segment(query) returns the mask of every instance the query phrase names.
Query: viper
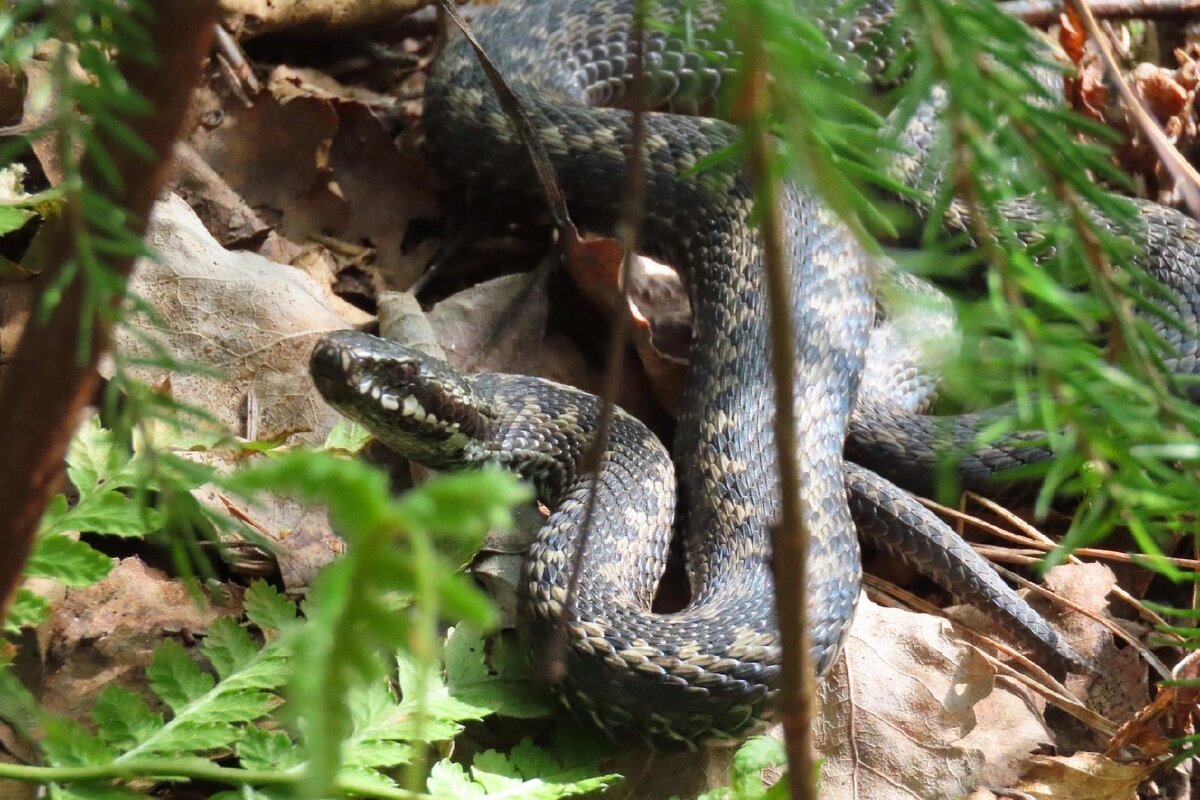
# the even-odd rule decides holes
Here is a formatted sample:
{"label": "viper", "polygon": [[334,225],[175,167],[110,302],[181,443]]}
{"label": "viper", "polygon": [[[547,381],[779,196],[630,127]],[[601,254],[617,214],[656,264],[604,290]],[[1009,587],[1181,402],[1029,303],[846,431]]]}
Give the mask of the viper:
{"label": "viper", "polygon": [[[645,253],[677,268],[688,287],[693,316],[689,374],[672,454],[636,419],[617,410],[598,475],[583,474],[583,455],[595,437],[601,401],[576,389],[532,377],[498,374],[462,375],[437,359],[361,332],[336,332],[314,348],[310,373],[327,402],[402,454],[437,470],[499,463],[526,478],[552,512],[527,554],[521,582],[521,625],[535,643],[565,630],[560,694],[569,707],[615,736],[632,733],[681,744],[739,736],[770,717],[780,667],[768,535],[779,510],[761,240],[752,220],[753,190],[747,175],[731,160],[698,171],[696,165],[737,142],[740,132],[726,121],[661,112],[645,114],[645,208],[640,237]],[[790,261],[800,502],[810,535],[808,603],[813,661],[823,675],[839,654],[861,589],[860,533],[991,614],[1057,666],[1079,669],[1085,662],[948,527],[880,472],[902,476],[916,465],[927,476],[946,442],[973,445],[979,422],[968,417],[942,425],[919,414],[924,401],[880,397],[870,369],[901,357],[873,354],[879,270],[842,221],[815,194],[788,182],[781,187],[785,247]],[[524,0],[500,4],[479,27],[481,44],[514,90],[547,150],[577,225],[599,233],[612,230],[620,209],[631,137],[629,112],[619,107],[630,91],[633,0]],[[428,77],[424,123],[433,158],[463,204],[483,210],[540,204],[531,162],[465,40],[451,40]],[[721,3],[663,0],[652,5],[659,24],[646,33],[648,104],[704,106],[720,89],[728,67],[711,55],[729,50],[714,34]],[[1178,287],[1176,315],[1196,319],[1197,225],[1178,213],[1156,206],[1145,211],[1147,266]],[[651,607],[679,512],[691,602],[676,613],[654,613]],[[1016,448],[974,452],[965,473],[986,476],[1044,451]],[[590,491],[597,506],[583,553],[581,528]],[[832,24],[835,35],[854,35],[873,25]],[[676,37],[686,10],[691,41]],[[870,470],[845,454],[869,460]]]}

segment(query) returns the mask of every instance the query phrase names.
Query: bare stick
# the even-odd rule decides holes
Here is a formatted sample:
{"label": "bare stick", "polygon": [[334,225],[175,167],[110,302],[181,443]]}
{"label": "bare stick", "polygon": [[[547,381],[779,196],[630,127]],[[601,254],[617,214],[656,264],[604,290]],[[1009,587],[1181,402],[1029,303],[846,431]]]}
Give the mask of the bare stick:
{"label": "bare stick", "polygon": [[771,532],[776,609],[782,653],[782,669],[777,706],[784,730],[792,800],[809,800],[816,797],[811,724],[814,717],[815,670],[811,655],[807,614],[809,533],[803,521],[796,450],[797,427],[794,412],[795,371],[788,260],[784,251],[777,184],[772,174],[771,161],[774,145],[768,125],[768,78],[760,33],[752,29],[747,19],[741,38],[746,54],[746,77],[740,105],[748,111],[747,129],[749,169],[755,184],[756,207],[763,239],[763,254],[767,285],[772,370],[776,402],[775,434],[779,477],[780,517]]}
{"label": "bare stick", "polygon": [[[0,438],[5,450],[0,462],[0,509],[4,509],[4,525],[0,530],[0,619],[7,613],[35,536],[42,513],[61,476],[62,459],[81,412],[98,385],[97,361],[108,345],[108,316],[83,313],[89,302],[89,285],[82,269],[65,281],[62,273],[76,257],[72,236],[59,236],[52,244],[42,285],[61,288],[63,294],[44,319],[33,318],[27,326],[0,387]],[[127,212],[132,230],[143,234],[151,206],[167,180],[172,145],[182,125],[191,92],[210,47],[217,10],[216,0],[162,0],[153,4],[146,39],[158,47],[156,63],[150,64],[122,52],[117,66],[132,88],[143,96],[152,110],[148,117],[122,112],[121,126],[136,130],[153,155],[149,160],[112,139],[103,127],[94,130],[121,180],[115,189],[112,182],[96,180],[97,168],[89,150],[82,165],[85,184],[108,195],[108,199]],[[115,278],[126,279],[134,263],[129,256],[111,256],[107,266]],[[81,340],[91,345],[82,352]]]}

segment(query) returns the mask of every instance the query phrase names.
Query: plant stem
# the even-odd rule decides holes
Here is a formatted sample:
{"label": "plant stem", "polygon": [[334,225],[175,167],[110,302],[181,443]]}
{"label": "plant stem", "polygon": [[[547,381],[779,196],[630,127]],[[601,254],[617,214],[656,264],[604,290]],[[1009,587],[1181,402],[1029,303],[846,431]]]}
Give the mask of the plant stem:
{"label": "plant stem", "polygon": [[[61,290],[61,295],[45,315],[32,315],[0,386],[0,440],[5,448],[0,463],[0,509],[5,509],[6,523],[0,530],[0,620],[6,615],[32,547],[45,506],[60,481],[63,457],[83,407],[92,399],[100,379],[95,366],[108,345],[108,331],[134,261],[132,254],[106,258],[107,284],[100,288],[80,266],[76,237],[61,235],[53,241],[42,280],[42,292]],[[85,152],[82,164],[83,185],[125,211],[130,232],[143,235],[152,205],[166,181],[171,148],[183,122],[190,95],[211,42],[217,9],[216,0],[164,0],[153,4],[146,37],[158,46],[157,58],[149,64],[146,53],[121,53],[116,64],[124,78],[152,109],[146,116],[122,109],[114,121],[136,131],[153,156],[136,153],[98,127],[94,132],[119,182],[100,181],[94,153]]]}
{"label": "plant stem", "polygon": [[[296,787],[304,778],[304,773],[296,771],[251,770],[225,767],[200,759],[144,760],[84,767],[47,767],[0,763],[0,778],[35,783],[68,783],[122,779],[195,779],[233,785],[250,785],[262,787]],[[383,800],[423,800],[431,796],[358,779],[344,778],[336,781],[331,789],[335,795],[368,797]]]}

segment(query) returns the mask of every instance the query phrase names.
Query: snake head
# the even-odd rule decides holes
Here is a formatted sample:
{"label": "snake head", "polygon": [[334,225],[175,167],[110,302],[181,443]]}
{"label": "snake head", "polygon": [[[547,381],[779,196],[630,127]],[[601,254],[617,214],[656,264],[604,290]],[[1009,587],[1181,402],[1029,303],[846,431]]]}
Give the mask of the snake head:
{"label": "snake head", "polygon": [[464,451],[487,423],[484,407],[466,378],[444,361],[391,341],[355,331],[335,331],[323,337],[314,348],[310,360],[310,373],[319,392],[335,410],[367,428],[375,438],[408,458],[436,470],[465,462]]}

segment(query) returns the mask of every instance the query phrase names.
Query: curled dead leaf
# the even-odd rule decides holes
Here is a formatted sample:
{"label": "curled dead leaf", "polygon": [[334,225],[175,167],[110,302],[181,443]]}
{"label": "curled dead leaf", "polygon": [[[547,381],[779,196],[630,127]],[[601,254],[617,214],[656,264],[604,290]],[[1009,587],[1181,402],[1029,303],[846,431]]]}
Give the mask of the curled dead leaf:
{"label": "curled dead leaf", "polygon": [[1119,763],[1097,753],[1081,752],[1071,756],[1033,756],[1030,760],[1032,767],[1015,788],[1034,800],[1060,800],[1065,797],[1074,800],[1136,800],[1138,786],[1159,766],[1159,762],[1149,761],[1130,763]]}

